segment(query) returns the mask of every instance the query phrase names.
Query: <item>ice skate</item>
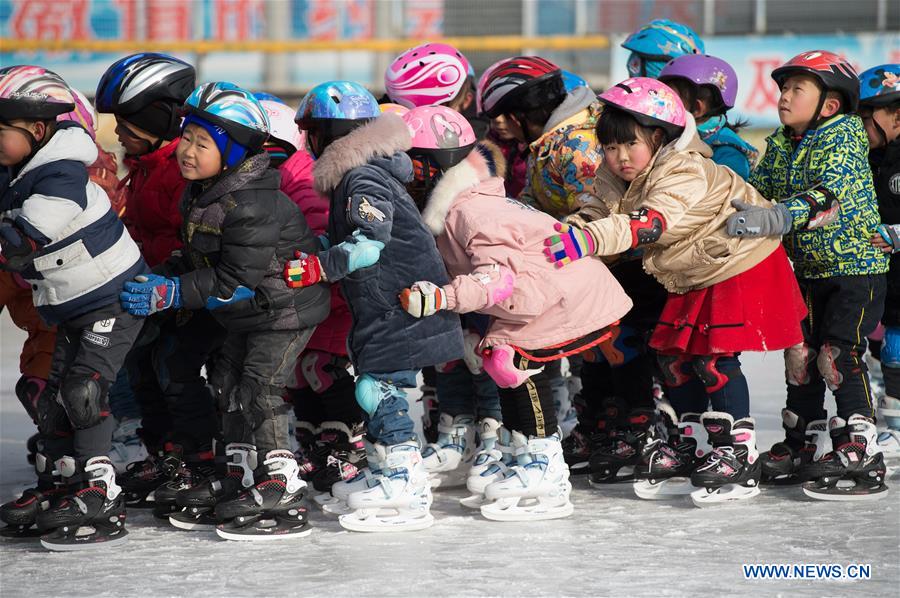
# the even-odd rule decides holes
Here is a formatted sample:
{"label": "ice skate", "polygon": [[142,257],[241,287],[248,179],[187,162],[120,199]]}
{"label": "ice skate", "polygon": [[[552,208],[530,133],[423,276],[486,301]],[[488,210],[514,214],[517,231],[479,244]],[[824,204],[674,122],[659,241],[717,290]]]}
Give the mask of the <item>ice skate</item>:
{"label": "ice skate", "polygon": [[654,411],[649,409],[636,409],[629,414],[625,423],[617,428],[610,438],[608,443],[601,444],[591,453],[590,464],[591,473],[589,479],[590,485],[595,487],[610,483],[634,481],[634,467],[639,461],[650,430],[655,425],[656,415]]}
{"label": "ice skate", "polygon": [[685,413],[678,422],[674,411],[668,403],[662,402],[658,405],[660,415],[667,433],[668,440],[664,440],[656,428],[651,430],[656,436],[645,445],[640,462],[635,467],[634,491],[638,497],[648,500],[663,500],[679,496],[684,496],[696,490],[690,480],[690,475],[699,461],[710,452],[711,448],[707,441],[706,434],[700,421],[700,415],[695,413]]}
{"label": "ice skate", "polygon": [[290,450],[273,450],[268,453],[263,464],[267,471],[267,478],[234,499],[218,503],[215,509],[216,516],[224,522],[215,527],[217,535],[223,539],[239,541],[260,541],[293,538],[309,535],[311,528],[307,520],[307,510],[301,503],[306,493],[307,483],[299,478],[299,466]]}
{"label": "ice skate", "polygon": [[41,537],[41,543],[45,548],[55,551],[71,551],[118,545],[128,540],[125,526],[125,506],[124,497],[115,479],[115,469],[107,457],[93,457],[87,461],[83,471],[86,479],[86,486],[65,498],[57,504],[38,514],[36,519],[39,528],[53,531]]}
{"label": "ice skate", "polygon": [[49,463],[44,455],[39,452],[35,454],[34,463],[38,478],[36,486],[25,490],[19,498],[3,504],[0,508],[0,518],[6,525],[0,532],[0,536],[7,538],[35,538],[45,533],[36,527],[36,518],[39,513],[57,505],[70,492],[69,479],[76,471],[74,459],[66,456],[55,464]]}
{"label": "ice skate", "polygon": [[840,417],[832,417],[829,424],[834,450],[826,455],[811,472],[812,480],[803,484],[803,491],[806,495],[819,500],[844,501],[877,500],[888,495],[888,487],[885,483],[886,471],[884,460],[876,440],[877,430],[871,419],[859,414],[853,414],[846,422]]}
{"label": "ice skate", "polygon": [[562,518],[571,515],[574,509],[569,497],[572,486],[569,480],[569,471],[564,459],[558,434],[543,438],[527,438],[514,430],[511,434],[513,449],[516,455],[516,464],[508,470],[504,478],[488,485],[485,489],[485,499],[490,502],[481,507],[481,513],[485,518],[497,521],[532,521]]}
{"label": "ice skate", "polygon": [[401,531],[415,531],[429,528],[435,521],[429,510],[433,500],[427,474],[423,465],[417,442],[413,440],[396,445],[388,446],[378,444],[372,445],[372,451],[379,453],[375,460],[383,464],[380,473],[366,480],[366,486],[350,494],[347,498],[347,505],[353,511],[339,518],[340,525],[348,530],[364,532]]}
{"label": "ice skate", "polygon": [[889,460],[900,459],[900,399],[889,396],[883,396],[879,399],[878,408],[879,418],[885,423],[887,429],[879,433],[877,440],[878,445],[880,448],[884,459]]}
{"label": "ice skate", "polygon": [[[587,408],[580,392],[572,395],[572,403],[577,415],[578,420],[574,426],[562,440],[563,453],[571,475],[578,475],[590,473],[589,460],[595,440],[599,439],[598,421],[587,421],[584,413]],[[578,381],[580,387],[580,379],[570,377],[570,381]]]}
{"label": "ice skate", "polygon": [[213,451],[205,451],[185,456],[181,464],[172,475],[170,480],[157,488],[153,494],[153,513],[156,518],[169,521],[169,517],[182,509],[177,503],[177,494],[198,485],[216,474],[216,465]]}
{"label": "ice skate", "polygon": [[116,469],[117,474],[123,474],[131,463],[143,461],[150,455],[137,432],[141,425],[140,419],[130,418],[120,421],[112,437],[109,459]]}
{"label": "ice skate", "polygon": [[293,426],[292,445],[292,450],[300,468],[300,474],[302,478],[307,479],[315,473],[320,465],[316,460],[314,456],[316,445],[316,439],[320,432],[320,428],[308,421],[295,421]]}
{"label": "ice skate", "polygon": [[369,487],[374,483],[374,479],[380,474],[384,455],[376,449],[374,444],[363,438],[363,443],[365,447],[367,465],[358,471],[356,475],[348,479],[336,482],[332,486],[330,492],[315,496],[313,500],[327,514],[339,516],[348,514],[352,512],[347,503],[348,497],[353,493]]}
{"label": "ice skate", "polygon": [[783,426],[787,437],[805,443],[799,451],[794,449],[786,442],[775,443],[770,450],[760,455],[761,471],[761,483],[772,485],[788,485],[800,483],[806,479],[805,474],[811,464],[820,460],[832,449],[826,420],[818,420],[807,423],[790,409],[782,409]]}
{"label": "ice skate", "polygon": [[170,443],[166,443],[162,450],[150,455],[142,461],[134,462],[128,465],[125,472],[119,476],[118,482],[122,490],[126,506],[133,508],[154,508],[153,490],[170,480],[182,463],[182,450],[180,446]]}
{"label": "ice skate", "polygon": [[422,393],[421,400],[423,407],[422,424],[423,434],[427,443],[437,442],[438,433],[437,428],[439,417],[439,407],[435,387],[423,384],[420,388]]}
{"label": "ice skate", "polygon": [[349,427],[340,421],[326,421],[321,425],[319,434],[313,450],[314,458],[318,465],[310,475],[304,477],[318,493],[328,493],[335,483],[355,477],[366,464],[365,446],[363,442],[363,433],[364,429],[361,423]]}
{"label": "ice skate", "polygon": [[484,489],[490,484],[503,478],[505,473],[515,460],[512,450],[510,432],[496,420],[492,418],[485,418],[479,424],[479,449],[476,454],[466,480],[466,486],[471,495],[460,500],[460,505],[469,508],[478,509],[488,502],[484,497]]}
{"label": "ice skate", "polygon": [[701,422],[707,431],[712,450],[690,476],[692,484],[700,489],[691,492],[692,500],[696,506],[703,507],[719,503],[749,499],[759,494],[760,464],[756,444],[755,421],[749,417],[734,421],[729,414],[721,412],[706,412],[701,417]]}
{"label": "ice skate", "polygon": [[441,412],[438,427],[438,437],[435,443],[427,445],[422,451],[423,464],[429,477],[429,482],[432,488],[451,488],[464,485],[476,453],[474,417],[470,415],[451,416]]}
{"label": "ice skate", "polygon": [[169,522],[176,528],[192,531],[199,530],[212,531],[221,521],[216,517],[215,508],[219,502],[233,498],[241,491],[252,487],[255,483],[254,472],[257,466],[257,453],[252,445],[241,443],[230,443],[225,448],[227,463],[223,472],[214,474],[194,485],[178,491],[175,498],[176,504],[181,510],[169,515]]}

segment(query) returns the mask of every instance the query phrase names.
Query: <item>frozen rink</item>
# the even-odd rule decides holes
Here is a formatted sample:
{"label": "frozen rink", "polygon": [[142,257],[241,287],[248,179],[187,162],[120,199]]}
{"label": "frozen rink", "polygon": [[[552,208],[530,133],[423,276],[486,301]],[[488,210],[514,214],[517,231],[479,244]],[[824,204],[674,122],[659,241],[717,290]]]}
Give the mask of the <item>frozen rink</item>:
{"label": "frozen rink", "polygon": [[[629,484],[601,491],[590,489],[585,478],[573,478],[575,514],[566,520],[531,523],[490,522],[457,504],[464,491],[436,492],[433,511],[437,524],[423,532],[392,534],[350,533],[315,508],[310,509],[314,532],[306,538],[255,544],[227,542],[210,533],[181,531],[154,519],[149,511],[128,511],[129,543],[115,549],[75,553],[49,553],[35,540],[0,542],[0,594],[3,598],[57,596],[579,596],[897,596],[900,591],[900,476],[892,476],[890,496],[880,501],[824,503],[807,499],[798,488],[763,489],[763,494],[747,503],[698,509],[688,499],[667,503],[645,502],[635,497]],[[34,479],[25,457],[25,441],[34,428],[11,390],[17,378],[18,349],[24,336],[3,313],[0,323],[0,500],[8,500]],[[781,438],[780,411],[784,401],[781,354],[753,355],[744,358],[762,450]],[[871,564],[870,580],[744,580],[741,564]]]}

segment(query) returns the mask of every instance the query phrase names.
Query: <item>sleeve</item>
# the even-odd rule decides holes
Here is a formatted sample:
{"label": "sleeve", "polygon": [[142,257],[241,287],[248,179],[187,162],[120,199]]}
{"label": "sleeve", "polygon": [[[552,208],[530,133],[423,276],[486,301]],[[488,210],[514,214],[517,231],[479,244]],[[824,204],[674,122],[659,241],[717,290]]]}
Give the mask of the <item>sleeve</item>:
{"label": "sleeve", "polygon": [[773,185],[771,183],[771,175],[773,168],[775,156],[775,152],[768,149],[756,167],[750,174],[748,181],[763,197],[772,201],[778,199],[773,197],[774,193]]}
{"label": "sleeve", "polygon": [[[478,311],[494,304],[490,299],[488,285],[496,281],[498,277],[496,273],[498,267],[509,268],[518,252],[513,247],[494,237],[491,229],[487,227],[474,228],[467,224],[462,238],[453,240],[464,245],[472,266],[472,271],[454,278],[442,288],[446,296],[448,309],[457,313],[466,313]],[[468,233],[475,230],[474,234]]]}
{"label": "sleeve", "polygon": [[230,211],[223,222],[220,259],[216,266],[187,272],[181,276],[182,297],[184,306],[190,309],[200,309],[206,306],[210,297],[231,298],[239,285],[255,290],[261,282],[276,253],[276,248],[280,235],[280,225],[273,210],[268,210],[257,203],[240,203]]}
{"label": "sleeve", "polygon": [[70,223],[77,216],[87,207],[87,193],[88,173],[83,164],[63,162],[56,166],[48,166],[38,181],[33,185],[31,195],[23,202],[21,210],[15,220],[16,225],[39,245],[46,245],[53,239],[57,238]]}
{"label": "sleeve", "polygon": [[717,164],[728,167],[746,181],[750,175],[750,164],[745,154],[735,147],[727,145],[720,145],[715,148],[713,155],[713,159]]}

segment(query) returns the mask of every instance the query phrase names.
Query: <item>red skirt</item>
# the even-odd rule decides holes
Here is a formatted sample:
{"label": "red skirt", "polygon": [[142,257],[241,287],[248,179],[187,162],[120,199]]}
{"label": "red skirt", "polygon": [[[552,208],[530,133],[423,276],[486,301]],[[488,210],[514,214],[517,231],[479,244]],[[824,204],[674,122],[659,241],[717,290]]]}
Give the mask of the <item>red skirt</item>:
{"label": "red skirt", "polygon": [[792,269],[783,247],[779,246],[771,255],[751,269],[712,286],[682,294],[669,294],[658,323],[649,342],[650,346],[660,352],[678,352],[693,355],[705,355],[746,351],[768,351],[785,349],[802,341],[801,321],[807,316],[807,309]]}

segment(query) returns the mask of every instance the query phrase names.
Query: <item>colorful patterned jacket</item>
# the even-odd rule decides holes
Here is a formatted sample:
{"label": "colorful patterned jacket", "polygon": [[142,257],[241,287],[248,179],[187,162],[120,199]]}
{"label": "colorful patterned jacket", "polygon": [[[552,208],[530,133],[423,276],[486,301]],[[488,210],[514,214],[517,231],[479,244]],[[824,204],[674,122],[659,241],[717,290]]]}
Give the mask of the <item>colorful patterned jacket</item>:
{"label": "colorful patterned jacket", "polygon": [[[870,167],[868,163],[868,143],[861,119],[854,115],[837,115],[815,130],[809,130],[794,149],[782,126],[767,139],[767,150],[759,165],[751,175],[750,181],[766,198],[786,204],[793,218],[792,230],[783,239],[798,278],[816,279],[852,275],[880,274],[888,271],[888,258],[869,243],[869,238],[880,221]],[[835,197],[840,205],[840,215],[834,222],[813,230],[807,229],[811,210],[816,211],[827,205]]]}

